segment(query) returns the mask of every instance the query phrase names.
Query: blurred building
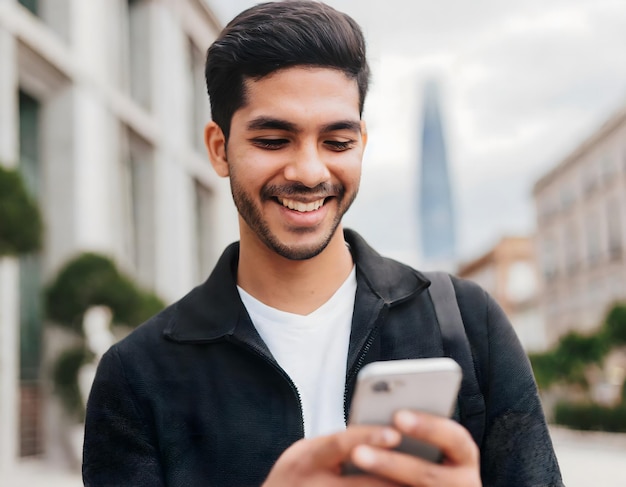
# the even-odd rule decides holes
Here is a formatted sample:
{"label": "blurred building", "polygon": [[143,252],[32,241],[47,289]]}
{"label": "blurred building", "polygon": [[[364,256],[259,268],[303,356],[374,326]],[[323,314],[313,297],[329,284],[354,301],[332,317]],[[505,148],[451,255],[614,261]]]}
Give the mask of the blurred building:
{"label": "blurred building", "polygon": [[424,90],[423,115],[419,197],[419,217],[422,255],[424,266],[429,267],[450,268],[454,262],[456,257],[456,225],[452,199],[452,192],[449,172],[447,150],[446,146],[439,102],[439,91],[437,86],[433,81],[426,83]]}
{"label": "blurred building", "polygon": [[216,178],[204,151],[202,130],[210,115],[204,80],[204,53],[221,27],[203,0],[0,0],[0,163],[19,167],[43,212],[46,230],[44,250],[38,255],[1,261],[0,269],[0,472],[19,455],[40,454],[59,438],[46,440],[55,430],[55,419],[48,412],[49,370],[44,370],[43,360],[48,344],[44,342],[43,288],[67,260],[85,249],[111,255],[122,269],[170,303],[205,278],[225,245],[237,238],[235,213],[227,181]]}
{"label": "blurred building", "polygon": [[503,237],[493,248],[479,258],[461,265],[457,272],[458,276],[475,281],[495,299],[509,318],[522,344],[527,351],[537,351],[545,349],[547,344],[544,323],[540,310],[538,299],[540,295],[540,281],[537,268],[533,238],[527,237]]}
{"label": "blurred building", "polygon": [[543,287],[541,303],[547,326],[548,339],[551,343],[569,330],[590,331],[600,325],[606,312],[614,301],[626,300],[626,105],[534,185],[533,190],[537,216],[537,240]]}

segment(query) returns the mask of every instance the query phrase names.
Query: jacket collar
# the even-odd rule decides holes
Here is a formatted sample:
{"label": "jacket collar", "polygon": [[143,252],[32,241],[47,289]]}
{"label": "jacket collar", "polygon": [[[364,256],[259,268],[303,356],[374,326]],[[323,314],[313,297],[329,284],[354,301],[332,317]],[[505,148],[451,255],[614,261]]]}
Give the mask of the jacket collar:
{"label": "jacket collar", "polygon": [[344,232],[345,240],[350,246],[354,261],[357,267],[357,274],[365,281],[372,292],[383,300],[385,304],[392,306],[406,300],[430,286],[430,281],[420,272],[404,264],[382,256],[369,246],[359,234],[347,228]]}
{"label": "jacket collar", "polygon": [[[177,342],[210,342],[230,336],[250,337],[256,334],[236,287],[236,280],[239,251],[239,242],[232,244],[226,248],[208,279],[189,293],[174,305],[175,310],[163,332],[167,339]],[[382,300],[381,305],[393,306],[426,289],[430,283],[423,274],[401,263],[382,257],[368,245],[362,237],[353,231],[346,229],[344,233],[345,240],[349,244],[357,270],[358,287],[368,287],[360,290],[373,294],[376,300]]]}

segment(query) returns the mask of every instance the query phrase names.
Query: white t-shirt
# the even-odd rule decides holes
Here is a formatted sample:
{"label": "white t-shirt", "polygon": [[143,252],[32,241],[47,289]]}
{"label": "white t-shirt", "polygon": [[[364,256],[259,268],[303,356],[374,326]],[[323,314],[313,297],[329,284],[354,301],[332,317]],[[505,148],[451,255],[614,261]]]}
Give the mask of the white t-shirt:
{"label": "white t-shirt", "polygon": [[241,298],[257,330],[278,363],[289,376],[296,386],[301,399],[305,436],[310,438],[339,431],[345,428],[344,411],[344,395],[348,348],[356,290],[356,272],[354,267],[346,280],[330,299],[315,311],[305,316],[277,310],[262,303],[238,287]]}

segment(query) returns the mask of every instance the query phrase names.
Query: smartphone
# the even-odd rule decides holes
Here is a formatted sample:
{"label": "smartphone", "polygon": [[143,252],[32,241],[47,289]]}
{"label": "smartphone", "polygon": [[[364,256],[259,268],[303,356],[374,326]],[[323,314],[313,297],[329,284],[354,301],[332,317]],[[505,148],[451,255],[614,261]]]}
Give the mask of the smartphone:
{"label": "smartphone", "polygon": [[[423,359],[397,360],[370,363],[363,367],[359,373],[351,407],[348,424],[391,425],[394,413],[401,409],[415,410],[445,417],[449,417],[453,414],[462,377],[461,367],[451,358],[425,358]],[[405,436],[396,450],[435,462],[441,461],[441,452],[433,445]],[[355,466],[347,465],[344,473],[357,473]]]}

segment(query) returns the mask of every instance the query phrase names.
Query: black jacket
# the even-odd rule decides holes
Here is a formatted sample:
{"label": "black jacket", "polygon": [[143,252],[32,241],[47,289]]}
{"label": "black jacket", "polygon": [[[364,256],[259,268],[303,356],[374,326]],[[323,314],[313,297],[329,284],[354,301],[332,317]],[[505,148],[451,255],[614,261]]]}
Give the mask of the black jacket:
{"label": "black jacket", "polygon": [[[86,486],[260,486],[279,455],[304,434],[299,395],[288,375],[280,368],[257,333],[239,297],[235,284],[239,246],[235,243],[227,248],[207,281],[145,323],[111,349],[102,357],[87,407],[83,475]],[[486,402],[486,429],[480,458],[484,486],[561,486],[561,479],[528,361],[502,309],[480,288],[469,281],[453,280],[465,327],[475,356],[476,372]],[[344,404],[347,416],[357,372],[368,361],[441,356],[443,352],[440,332],[428,293],[423,292],[430,283],[420,272],[376,254],[355,232],[345,231],[357,267],[357,291],[349,350]]]}

